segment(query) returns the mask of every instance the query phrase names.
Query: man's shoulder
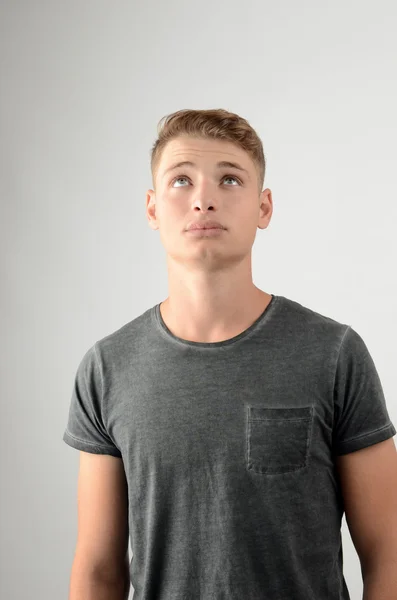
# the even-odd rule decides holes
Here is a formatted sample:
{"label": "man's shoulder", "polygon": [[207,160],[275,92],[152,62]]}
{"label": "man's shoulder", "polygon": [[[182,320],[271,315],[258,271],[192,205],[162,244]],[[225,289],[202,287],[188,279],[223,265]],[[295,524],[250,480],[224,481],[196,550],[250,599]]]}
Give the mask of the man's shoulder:
{"label": "man's shoulder", "polygon": [[141,337],[146,337],[151,326],[151,322],[153,307],[150,307],[140,314],[104,336],[98,339],[95,343],[96,348],[99,353],[108,357],[120,354],[124,354],[127,349],[130,351],[140,344]]}
{"label": "man's shoulder", "polygon": [[338,320],[335,316],[331,316],[324,311],[316,310],[304,303],[299,302],[288,297],[282,296],[282,315],[285,323],[292,327],[295,325],[296,328],[301,330],[321,334],[325,337],[329,336],[332,337],[341,338],[350,326],[350,325],[341,320]]}

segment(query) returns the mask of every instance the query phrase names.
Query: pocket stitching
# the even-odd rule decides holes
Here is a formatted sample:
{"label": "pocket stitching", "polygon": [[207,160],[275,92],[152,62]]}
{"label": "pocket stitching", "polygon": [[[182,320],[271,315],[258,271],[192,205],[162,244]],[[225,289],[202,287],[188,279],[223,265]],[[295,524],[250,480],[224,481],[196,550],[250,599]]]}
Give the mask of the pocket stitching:
{"label": "pocket stitching", "polygon": [[[250,471],[268,476],[281,474],[292,473],[301,470],[307,466],[309,456],[308,452],[311,440],[314,416],[314,409],[313,405],[302,407],[294,407],[290,410],[297,410],[301,409],[306,415],[301,417],[296,416],[289,418],[276,417],[269,418],[257,416],[252,418],[250,415],[252,405],[247,405],[248,409],[247,418],[246,451],[246,468]],[[266,467],[262,468],[258,464],[256,467],[251,453],[252,443],[252,422],[277,421],[281,421],[284,423],[307,421],[307,425],[306,430],[305,458],[304,462],[298,465],[288,466],[282,466],[271,471],[266,470]],[[289,409],[285,407],[280,408],[264,407],[258,407],[254,406],[254,408],[261,410],[265,413],[268,411],[273,411],[275,415],[277,410],[288,411]]]}

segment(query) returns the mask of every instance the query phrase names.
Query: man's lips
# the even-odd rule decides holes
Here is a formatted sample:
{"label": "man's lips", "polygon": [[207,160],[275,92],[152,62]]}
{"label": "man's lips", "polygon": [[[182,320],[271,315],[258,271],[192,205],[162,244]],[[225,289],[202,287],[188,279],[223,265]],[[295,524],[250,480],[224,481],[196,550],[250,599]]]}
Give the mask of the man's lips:
{"label": "man's lips", "polygon": [[203,221],[199,222],[195,222],[189,225],[187,229],[188,231],[195,230],[217,229],[225,229],[219,222],[215,221]]}

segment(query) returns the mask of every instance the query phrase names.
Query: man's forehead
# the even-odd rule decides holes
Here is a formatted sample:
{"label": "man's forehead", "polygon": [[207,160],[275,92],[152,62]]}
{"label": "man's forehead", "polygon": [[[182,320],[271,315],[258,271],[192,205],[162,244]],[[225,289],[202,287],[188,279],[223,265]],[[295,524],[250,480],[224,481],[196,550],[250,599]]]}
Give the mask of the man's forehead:
{"label": "man's forehead", "polygon": [[201,157],[213,161],[230,161],[237,162],[247,169],[251,168],[245,152],[234,144],[230,142],[215,140],[206,140],[187,138],[182,139],[178,138],[169,142],[164,149],[162,157],[160,170],[167,170],[169,166],[177,161],[190,161],[194,162]]}

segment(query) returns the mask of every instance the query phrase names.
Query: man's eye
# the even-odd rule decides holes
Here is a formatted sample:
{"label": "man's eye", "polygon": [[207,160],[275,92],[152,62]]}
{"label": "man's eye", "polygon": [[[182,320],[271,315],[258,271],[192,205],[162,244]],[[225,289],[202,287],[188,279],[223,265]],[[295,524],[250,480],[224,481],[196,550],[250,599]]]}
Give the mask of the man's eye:
{"label": "man's eye", "polygon": [[184,179],[188,179],[184,176],[179,176],[175,178],[174,178],[171,183],[172,183],[172,185],[177,181],[183,180]]}
{"label": "man's eye", "polygon": [[234,176],[230,175],[226,175],[223,179],[234,179],[236,181],[240,184],[240,180]]}
{"label": "man's eye", "polygon": [[[188,179],[188,177],[186,176],[178,176],[171,181],[172,185],[177,181],[183,180],[184,179]],[[241,183],[239,179],[234,176],[230,175],[226,175],[221,179],[233,179],[238,182],[239,185]]]}

